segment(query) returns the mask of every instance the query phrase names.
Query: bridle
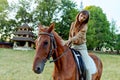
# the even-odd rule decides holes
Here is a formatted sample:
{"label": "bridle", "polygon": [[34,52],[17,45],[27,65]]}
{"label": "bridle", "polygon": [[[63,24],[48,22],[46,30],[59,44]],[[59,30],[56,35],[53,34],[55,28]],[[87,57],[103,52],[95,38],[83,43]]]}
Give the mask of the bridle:
{"label": "bridle", "polygon": [[[39,35],[46,35],[50,36],[50,50],[48,55],[47,58],[49,60],[53,53],[54,50],[54,53],[57,48],[55,37],[54,37],[53,33],[41,32],[40,31]],[[64,51],[60,56],[55,59],[51,60],[50,63],[53,62],[57,61],[58,60],[66,53],[67,50],[68,52],[68,49]]]}
{"label": "bridle", "polygon": [[[54,52],[57,48],[57,46],[55,38],[53,34],[54,33],[41,32],[40,31],[39,35],[46,35],[50,36],[50,50],[48,55],[47,58],[49,60],[53,53],[53,50]],[[55,59],[51,60],[50,63],[53,62],[57,61],[58,60],[63,56],[64,56],[66,52],[67,52],[69,48],[67,48],[60,56]],[[78,74],[76,77],[77,77],[77,80],[79,80]],[[77,71],[77,73],[78,73],[78,72]]]}
{"label": "bridle", "polygon": [[48,56],[47,57],[48,61],[52,55],[54,49],[55,50],[57,47],[56,42],[53,34],[51,33],[44,32],[40,32],[39,35],[46,35],[50,36],[50,50]]}

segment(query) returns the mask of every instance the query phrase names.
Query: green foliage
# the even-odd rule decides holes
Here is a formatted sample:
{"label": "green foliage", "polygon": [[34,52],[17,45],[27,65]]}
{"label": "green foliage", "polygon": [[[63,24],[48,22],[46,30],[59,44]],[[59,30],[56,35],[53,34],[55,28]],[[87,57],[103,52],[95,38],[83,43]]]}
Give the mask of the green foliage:
{"label": "green foliage", "polygon": [[[71,24],[75,19],[76,16],[79,11],[76,7],[76,4],[74,3],[70,0],[59,0],[61,1],[55,0],[18,0],[18,4],[16,3],[12,3],[9,7],[10,10],[5,10],[9,8],[2,6],[4,3],[6,7],[8,5],[6,1],[7,0],[1,0],[0,3],[0,35],[2,35],[1,41],[5,41],[11,37],[11,35],[15,30],[15,28],[23,24],[23,23],[27,23],[31,26],[36,30],[37,30],[36,26],[38,26],[38,22],[39,23],[46,26],[50,25],[50,23],[55,22],[55,29],[58,33],[63,39],[68,39],[69,31]],[[85,10],[89,10],[90,14],[90,19],[88,24],[87,41],[88,49],[92,50],[93,48],[97,48],[99,51],[102,46],[106,46],[111,48],[112,50],[114,46],[115,49],[120,49],[119,44],[118,36],[115,34],[115,30],[116,24],[114,20],[111,22],[111,26],[107,19],[106,14],[104,14],[102,9],[100,7],[92,6],[86,6]],[[16,12],[15,18],[13,19],[9,19],[7,16],[8,12],[13,12],[11,11]],[[1,6],[3,7],[5,8],[1,8]],[[105,44],[107,45],[104,45]]]}
{"label": "green foliage", "polygon": [[36,0],[37,4],[37,8],[36,9],[33,13],[34,18],[33,16],[35,22],[39,22],[40,24],[47,25],[47,26],[51,24],[50,23],[53,21],[54,15],[55,13],[56,15],[57,11],[58,5],[57,7],[58,3],[56,0],[39,0],[41,1]]}
{"label": "green foliage", "polygon": [[16,11],[15,10],[17,7],[17,14],[15,15],[15,19],[8,19],[7,14],[9,13],[2,12],[2,15],[0,17],[2,17],[1,24],[0,22],[1,30],[0,28],[1,34],[1,39],[0,39],[2,42],[7,41],[11,41],[11,34],[13,34],[13,33],[16,29],[15,28],[21,25],[23,24],[21,23],[28,23],[32,22],[32,18],[31,20],[32,16],[31,14],[30,14],[28,9],[30,8],[30,3],[24,0],[19,0],[19,5],[17,4],[15,4],[11,6],[9,6],[9,8],[8,12]]}
{"label": "green foliage", "polygon": [[109,46],[107,47],[111,48],[112,52],[113,50],[116,46],[115,44],[117,43],[117,37],[118,37],[115,32],[117,31],[115,31],[116,23],[112,18],[112,20],[110,26],[109,41],[108,44],[105,46]]}
{"label": "green foliage", "polygon": [[114,47],[116,51],[117,49],[117,54],[120,54],[120,34],[116,36],[118,37],[117,38],[115,44],[114,42]]}
{"label": "green foliage", "polygon": [[8,4],[7,0],[0,0],[0,13],[4,11],[6,8],[7,10]]}
{"label": "green foliage", "polygon": [[45,0],[40,0],[42,1],[37,1],[38,5],[36,9],[33,13],[34,14],[32,15],[36,17],[33,17],[35,22],[39,22],[40,24],[47,25],[47,26],[50,25],[51,22],[55,22],[56,24],[55,28],[59,35],[64,39],[68,39],[69,30],[71,23],[75,18],[77,11],[78,13],[77,9],[74,8],[76,7],[75,3],[74,3],[69,0],[63,0],[59,1],[53,0],[52,1],[48,0],[49,1]]}
{"label": "green foliage", "polygon": [[[0,32],[1,36],[6,33],[1,33],[4,32],[5,28],[4,27],[6,23],[7,13],[5,10],[7,9],[8,5],[7,0],[0,0]],[[3,39],[0,39],[0,41],[3,41]]]}
{"label": "green foliage", "polygon": [[92,49],[95,47],[97,47],[99,50],[104,44],[105,43],[109,42],[109,37],[110,39],[109,35],[110,31],[109,25],[110,25],[108,21],[107,22],[107,18],[106,15],[105,15],[100,7],[92,6],[87,6],[85,9],[90,11],[90,18],[88,26],[89,26],[87,35],[88,45],[89,48]]}
{"label": "green foliage", "polygon": [[30,3],[31,0],[29,1],[23,0],[19,0],[18,10],[16,16],[15,17],[17,20],[18,26],[22,25],[22,23],[31,23],[32,21],[32,14],[30,12],[31,7],[30,9],[31,6]]}
{"label": "green foliage", "polygon": [[1,21],[1,25],[0,23],[1,28],[0,31],[1,37],[0,41],[5,42],[5,41],[9,41],[10,43],[11,39],[11,34],[13,34],[15,23],[15,21],[14,20],[6,21],[8,20],[5,20]]}
{"label": "green foliage", "polygon": [[68,39],[69,31],[71,24],[75,19],[76,14],[77,16],[78,10],[76,8],[76,4],[72,2],[69,0],[61,0],[61,4],[59,9],[61,13],[61,15],[59,15],[61,20],[58,22],[57,21],[56,30],[63,39]]}
{"label": "green foliage", "polygon": [[5,41],[8,36],[9,36],[9,31],[10,33],[9,29],[10,29],[8,26],[9,24],[7,20],[6,21],[7,15],[7,13],[6,12],[2,12],[0,15],[0,31],[1,37],[0,41]]}

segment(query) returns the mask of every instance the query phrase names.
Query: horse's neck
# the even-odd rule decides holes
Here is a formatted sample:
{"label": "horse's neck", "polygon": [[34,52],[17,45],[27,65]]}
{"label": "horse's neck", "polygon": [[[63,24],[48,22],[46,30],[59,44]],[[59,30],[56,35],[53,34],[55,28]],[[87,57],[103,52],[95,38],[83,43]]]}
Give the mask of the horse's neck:
{"label": "horse's neck", "polygon": [[[67,64],[65,63],[66,56],[64,55],[62,57],[60,57],[64,52],[66,50],[66,47],[63,45],[62,38],[56,32],[54,32],[55,40],[56,41],[57,48],[53,56],[53,59],[57,59],[58,57],[59,59],[53,63],[55,63],[55,67],[56,69],[62,70],[64,67]],[[60,58],[59,57],[60,57]]]}
{"label": "horse's neck", "polygon": [[[57,61],[54,62],[55,64],[56,69],[61,70],[64,68],[64,65],[66,64],[64,60],[65,60],[65,57],[67,56],[63,55],[64,54],[64,50],[59,47],[57,48],[53,56],[53,59],[56,59],[59,58]],[[62,54],[63,56],[61,56]],[[61,56],[61,57],[60,56]],[[60,57],[60,58],[59,57]]]}

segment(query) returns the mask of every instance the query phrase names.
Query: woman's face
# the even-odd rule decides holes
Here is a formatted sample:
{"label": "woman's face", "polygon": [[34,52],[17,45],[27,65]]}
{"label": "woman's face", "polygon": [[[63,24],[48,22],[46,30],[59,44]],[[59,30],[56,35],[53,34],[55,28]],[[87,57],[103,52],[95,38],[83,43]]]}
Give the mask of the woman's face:
{"label": "woman's face", "polygon": [[86,14],[80,13],[79,18],[79,22],[84,22],[86,20],[88,16]]}

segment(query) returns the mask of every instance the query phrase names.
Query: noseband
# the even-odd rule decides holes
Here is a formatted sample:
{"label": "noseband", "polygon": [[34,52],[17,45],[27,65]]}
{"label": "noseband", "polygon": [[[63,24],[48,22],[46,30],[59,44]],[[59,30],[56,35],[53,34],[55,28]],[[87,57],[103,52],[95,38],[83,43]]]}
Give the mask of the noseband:
{"label": "noseband", "polygon": [[47,57],[48,61],[52,55],[53,51],[57,48],[56,42],[53,34],[51,33],[44,32],[40,32],[39,35],[46,35],[50,36],[50,50],[48,55]]}

